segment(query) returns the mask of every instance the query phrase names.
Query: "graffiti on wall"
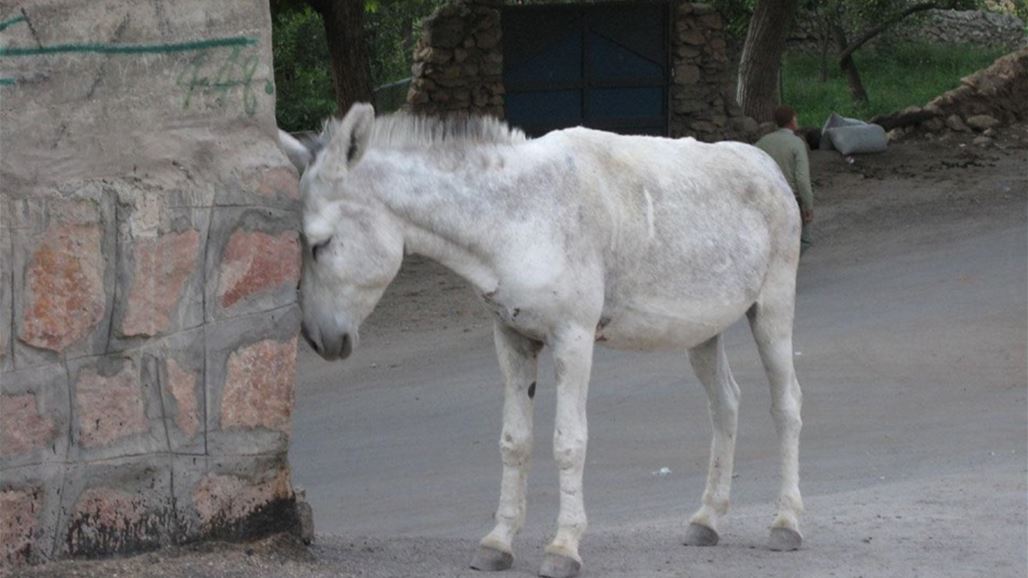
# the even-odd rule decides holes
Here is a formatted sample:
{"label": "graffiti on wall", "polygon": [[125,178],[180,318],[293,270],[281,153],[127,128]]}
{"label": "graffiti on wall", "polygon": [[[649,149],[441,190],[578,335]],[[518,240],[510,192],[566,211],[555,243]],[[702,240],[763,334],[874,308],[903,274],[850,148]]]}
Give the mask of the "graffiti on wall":
{"label": "graffiti on wall", "polygon": [[[188,41],[134,44],[91,42],[44,44],[38,42],[35,46],[0,46],[0,64],[5,59],[72,54],[93,54],[129,57],[134,56],[194,53],[176,77],[176,86],[182,91],[181,104],[183,110],[197,108],[201,100],[209,106],[224,107],[236,101],[250,117],[256,113],[258,102],[254,77],[260,61],[256,49],[259,39],[248,36],[228,36]],[[0,32],[19,24],[32,26],[28,16],[23,10],[21,15],[0,21]],[[0,87],[17,87],[17,79],[0,75]],[[263,90],[269,95],[274,91],[273,83],[269,80],[264,82]]]}

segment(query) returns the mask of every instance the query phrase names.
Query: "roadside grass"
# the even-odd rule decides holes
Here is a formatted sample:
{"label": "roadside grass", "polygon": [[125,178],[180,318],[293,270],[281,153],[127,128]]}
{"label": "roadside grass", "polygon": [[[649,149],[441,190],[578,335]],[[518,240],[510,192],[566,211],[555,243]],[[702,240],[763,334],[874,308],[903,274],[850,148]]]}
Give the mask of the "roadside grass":
{"label": "roadside grass", "polygon": [[783,102],[797,109],[800,126],[821,126],[831,112],[867,120],[874,115],[898,111],[912,105],[924,105],[943,92],[957,87],[962,77],[987,66],[1004,53],[1004,50],[960,45],[902,44],[859,51],[854,58],[869,97],[868,105],[856,106],[851,99],[845,76],[834,60],[829,60],[829,79],[825,82],[819,81],[819,56],[792,51],[785,55],[782,68]]}

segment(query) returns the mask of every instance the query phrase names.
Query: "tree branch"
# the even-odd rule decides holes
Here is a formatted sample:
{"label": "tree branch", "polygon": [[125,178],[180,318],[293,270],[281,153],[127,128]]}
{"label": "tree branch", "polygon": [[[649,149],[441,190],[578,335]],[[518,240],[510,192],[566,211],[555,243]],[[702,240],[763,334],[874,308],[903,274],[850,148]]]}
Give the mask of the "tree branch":
{"label": "tree branch", "polygon": [[911,15],[918,12],[941,7],[941,2],[923,2],[908,7],[899,13],[866,31],[855,40],[848,45],[839,55],[839,62],[844,61],[852,55],[856,50],[891,26]]}

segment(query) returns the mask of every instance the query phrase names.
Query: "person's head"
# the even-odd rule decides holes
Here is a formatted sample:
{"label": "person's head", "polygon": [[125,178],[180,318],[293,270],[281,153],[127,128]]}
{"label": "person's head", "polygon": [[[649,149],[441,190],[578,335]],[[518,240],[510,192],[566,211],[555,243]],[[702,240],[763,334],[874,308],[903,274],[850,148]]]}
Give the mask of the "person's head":
{"label": "person's head", "polygon": [[788,128],[794,130],[798,127],[796,112],[793,108],[787,105],[781,105],[775,109],[773,116],[778,127],[783,128]]}

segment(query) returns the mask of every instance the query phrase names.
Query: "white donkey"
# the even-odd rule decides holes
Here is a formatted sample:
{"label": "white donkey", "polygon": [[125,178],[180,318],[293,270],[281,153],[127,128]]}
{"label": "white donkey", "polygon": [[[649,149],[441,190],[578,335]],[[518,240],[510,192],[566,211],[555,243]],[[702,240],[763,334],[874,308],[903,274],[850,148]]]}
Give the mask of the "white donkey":
{"label": "white donkey", "polygon": [[503,473],[495,527],[481,542],[471,567],[499,571],[513,565],[512,542],[524,519],[526,482],[532,448],[532,403],[540,348],[550,346],[555,361],[557,406],[553,450],[559,468],[560,502],[557,534],[546,550],[540,576],[571,577],[580,571],[579,542],[587,526],[582,486],[587,440],[586,403],[594,343],[628,350],[687,349],[694,370],[707,391],[713,432],[708,478],[700,509],[692,516],[684,541],[693,545],[716,545],[718,524],[729,508],[739,392],[728,366],[721,334],[746,313],[769,379],[781,455],[781,486],[769,547],[786,551],[800,547],[798,469],[801,393],[793,368],[792,330],[801,220],[792,192],[772,159],[754,147],[738,143],[703,144],[694,140],[622,136],[580,128],[555,132],[533,140],[493,119],[436,120],[400,115],[376,118],[371,105],[358,104],[340,121],[329,121],[318,145],[304,145],[281,132],[282,146],[302,173],[304,258],[301,292],[304,336],[324,359],[346,358],[357,344],[357,331],[397,273],[406,252],[434,259],[470,282],[495,316],[495,344],[505,384],[501,448]]}

